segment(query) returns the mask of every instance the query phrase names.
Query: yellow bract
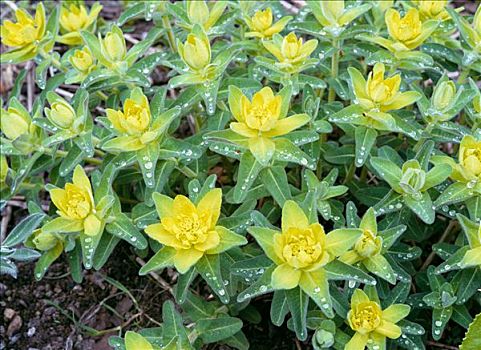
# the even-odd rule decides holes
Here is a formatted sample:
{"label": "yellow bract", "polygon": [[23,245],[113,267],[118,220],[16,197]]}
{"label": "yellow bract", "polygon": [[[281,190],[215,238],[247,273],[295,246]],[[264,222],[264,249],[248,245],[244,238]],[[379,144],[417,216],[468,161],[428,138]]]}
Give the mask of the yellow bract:
{"label": "yellow bract", "polygon": [[303,44],[303,38],[297,38],[294,32],[292,32],[283,38],[281,42],[277,42],[273,41],[263,42],[264,47],[279,61],[280,67],[288,71],[295,72],[299,66],[303,64],[308,59],[310,55],[317,47],[318,41],[314,39],[309,40]]}
{"label": "yellow bract", "polygon": [[285,103],[280,95],[275,95],[270,87],[265,87],[258,92],[254,94],[251,102],[238,88],[231,88],[229,103],[231,111],[237,122],[231,122],[230,127],[233,131],[245,137],[252,138],[260,137],[260,136],[269,138],[284,135],[297,128],[305,124],[309,119],[307,115],[297,115],[286,118],[281,117],[281,108],[283,103]]}
{"label": "yellow bract", "polygon": [[199,72],[203,70],[210,64],[211,58],[211,50],[210,43],[207,36],[203,35],[197,35],[191,32],[187,37],[187,39],[184,44],[179,43],[178,46],[179,54],[184,62],[191,70],[195,72]]}
{"label": "yellow bract", "polygon": [[197,205],[181,194],[172,199],[166,196],[157,193],[153,196],[160,219],[160,223],[147,226],[145,232],[152,238],[175,251],[173,262],[177,270],[181,273],[185,273],[205,254],[218,254],[234,246],[247,243],[245,238],[236,234],[221,226],[216,225],[220,215],[222,193],[221,189],[213,189],[204,195]]}
{"label": "yellow bract", "polygon": [[251,31],[245,34],[246,37],[257,37],[262,39],[269,38],[273,35],[278,33],[282,31],[292,17],[289,16],[281,18],[281,19],[273,25],[273,18],[272,11],[270,7],[266,9],[257,11],[251,18],[245,18],[245,21]]}
{"label": "yellow bract", "polygon": [[314,15],[320,24],[323,26],[335,36],[339,35],[341,31],[338,29],[347,25],[360,15],[368,10],[372,6],[368,4],[353,6],[346,10],[344,0],[337,0],[321,1],[313,0],[311,1],[307,1],[312,10]]}
{"label": "yellow bract", "polygon": [[2,43],[7,46],[18,48],[29,48],[36,51],[38,42],[44,37],[46,21],[45,16],[45,11],[42,3],[38,3],[36,11],[35,18],[32,18],[25,10],[21,9],[16,10],[15,14],[17,22],[14,23],[6,19],[0,27],[0,35],[2,39]]}
{"label": "yellow bract", "polygon": [[113,64],[121,62],[124,60],[127,52],[125,40],[122,31],[117,27],[113,27],[112,31],[107,33],[104,38],[100,40],[100,45],[102,54],[109,62]]}
{"label": "yellow bract", "polygon": [[110,109],[106,109],[107,117],[117,131],[123,134],[134,136],[140,136],[149,128],[151,117],[149,104],[146,96],[142,96],[140,101],[129,98],[124,102],[123,112]]}
{"label": "yellow bract", "polygon": [[125,344],[126,350],[151,350],[155,349],[153,347],[148,340],[141,335],[131,331],[128,331],[125,335]]}
{"label": "yellow bract", "polygon": [[6,184],[5,183],[8,172],[9,169],[7,160],[5,155],[0,155],[0,185]]}
{"label": "yellow bract", "polygon": [[62,7],[60,12],[59,21],[63,35],[56,39],[60,42],[69,45],[79,45],[83,42],[79,31],[88,29],[95,21],[102,8],[101,4],[95,3],[89,14],[84,5],[77,6],[76,4],[70,4],[67,8],[67,6]]}
{"label": "yellow bract", "polygon": [[401,76],[398,74],[388,78],[384,78],[385,72],[385,66],[381,63],[376,63],[373,69],[369,74],[367,82],[358,71],[352,68],[349,69],[355,94],[358,102],[361,107],[366,110],[371,110],[375,109],[378,112],[385,112],[402,108],[413,103],[421,97],[418,92],[400,92]]}
{"label": "yellow bract", "polygon": [[357,241],[353,249],[363,258],[371,257],[380,253],[382,246],[382,238],[377,236],[372,231],[368,229],[364,229],[362,237]]}
{"label": "yellow bract", "polygon": [[89,48],[86,46],[81,49],[75,51],[73,55],[69,57],[69,61],[76,70],[82,73],[87,73],[91,71],[94,67],[94,58]]}
{"label": "yellow bract", "polygon": [[50,190],[51,198],[58,210],[57,212],[63,220],[57,220],[57,226],[61,222],[66,223],[72,227],[71,231],[83,231],[86,235],[93,236],[99,234],[102,224],[101,220],[96,216],[96,212],[91,185],[89,180],[81,166],[78,164],[74,171],[72,183],[67,183],[63,189],[57,188]]}
{"label": "yellow bract", "polygon": [[412,0],[413,3],[416,4],[420,14],[421,20],[431,19],[446,20],[450,18],[449,14],[445,8],[448,4],[448,0]]}
{"label": "yellow bract", "polygon": [[462,139],[459,151],[459,163],[466,177],[473,180],[476,179],[481,180],[481,141],[478,141],[471,136],[467,135]]}
{"label": "yellow bract", "polygon": [[6,137],[7,138],[13,141],[22,135],[28,134],[32,134],[36,127],[31,121],[30,117],[26,111],[10,106],[7,110],[1,109],[0,112],[0,128]]}
{"label": "yellow bract", "polygon": [[408,11],[404,17],[401,17],[400,13],[393,8],[387,10],[385,17],[385,19],[389,34],[394,41],[390,46],[392,51],[406,51],[415,49],[430,35],[437,25],[437,23],[428,21],[424,23],[420,20],[419,10],[413,8]]}
{"label": "yellow bract", "polygon": [[191,24],[193,25],[197,24],[201,26],[204,30],[208,31],[218,20],[224,11],[227,5],[227,1],[215,1],[211,10],[205,0],[188,0],[187,3],[187,15]]}
{"label": "yellow bract", "polygon": [[38,229],[33,232],[33,235],[32,242],[35,246],[35,248],[41,251],[46,251],[55,247],[59,240],[61,240],[57,234],[52,233],[48,232],[44,232],[40,229]]}
{"label": "yellow bract", "polygon": [[[360,236],[361,231],[354,229],[335,230],[326,235],[323,227],[318,223],[309,224],[308,219],[299,205],[291,200],[287,200],[284,205],[282,212],[282,232],[268,230],[268,232],[253,230],[248,230],[261,245],[269,258],[277,265],[272,274],[271,284],[274,289],[292,289],[299,285],[307,293],[311,296],[319,295],[324,285],[327,281],[323,267],[340,255],[346,252]],[[328,297],[328,291],[322,290],[322,297]],[[311,281],[318,281],[314,285]],[[319,283],[319,286],[314,286]]]}
{"label": "yellow bract", "polygon": [[70,129],[72,126],[76,117],[76,112],[68,102],[58,97],[55,102],[51,103],[51,108],[45,108],[45,113],[50,122],[56,126],[62,129]]}
{"label": "yellow bract", "polygon": [[468,241],[469,248],[464,255],[462,259],[459,263],[459,268],[468,268],[477,267],[481,268],[481,223],[475,222],[470,220],[466,217],[458,213],[458,219],[462,227]]}
{"label": "yellow bract", "polygon": [[359,350],[364,349],[369,342],[381,349],[385,347],[386,337],[392,339],[396,339],[401,336],[401,328],[395,324],[407,316],[410,311],[410,306],[402,304],[393,304],[383,311],[378,301],[373,301],[361,289],[356,289],[351,299],[351,308],[347,316],[347,321],[351,329],[355,331],[354,335],[346,345],[345,350]]}

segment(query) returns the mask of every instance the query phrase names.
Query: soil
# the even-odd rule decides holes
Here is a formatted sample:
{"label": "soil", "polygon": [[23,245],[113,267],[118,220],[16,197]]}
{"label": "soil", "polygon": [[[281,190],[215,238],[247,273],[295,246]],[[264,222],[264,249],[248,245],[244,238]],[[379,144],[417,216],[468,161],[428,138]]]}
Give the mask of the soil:
{"label": "soil", "polygon": [[[58,350],[62,349],[101,350],[111,349],[108,345],[108,337],[118,334],[122,330],[156,326],[155,321],[160,323],[161,305],[168,295],[153,279],[138,276],[139,265],[129,259],[129,248],[119,246],[106,267],[98,272],[86,272],[82,284],[77,284],[67,275],[68,269],[66,261],[60,261],[52,265],[43,281],[35,282],[33,274],[33,264],[19,264],[19,276],[17,280],[7,276],[2,276],[0,286],[0,338],[0,350]],[[140,307],[136,308],[131,298],[106,280],[105,275],[123,284],[132,294]]]}

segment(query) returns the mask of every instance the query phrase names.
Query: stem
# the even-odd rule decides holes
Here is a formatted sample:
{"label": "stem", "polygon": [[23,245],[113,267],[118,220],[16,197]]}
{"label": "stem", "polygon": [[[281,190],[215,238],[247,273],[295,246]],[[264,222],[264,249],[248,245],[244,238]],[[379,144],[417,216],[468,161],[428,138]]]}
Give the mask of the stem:
{"label": "stem", "polygon": [[173,52],[175,53],[177,52],[177,48],[175,40],[175,38],[170,22],[169,18],[167,15],[163,15],[165,16],[162,16],[162,23],[164,27],[167,31],[167,33],[169,45]]}
{"label": "stem", "polygon": [[[44,151],[45,153],[50,155],[54,154],[59,157],[64,158],[67,156],[68,152],[61,150],[54,150],[50,148],[46,148],[45,146]],[[85,161],[91,163],[91,164],[100,165],[102,164],[102,160],[95,158],[91,157],[88,157],[84,158]]]}
{"label": "stem", "polygon": [[[336,79],[338,75],[339,63],[340,54],[340,50],[338,46],[339,43],[337,38],[334,38],[332,42],[333,47],[334,51],[331,62],[331,78]],[[335,90],[333,86],[330,86],[328,96],[328,102],[332,102],[336,99],[336,94]]]}
{"label": "stem", "polygon": [[368,170],[366,166],[363,166],[362,171],[361,169],[360,181],[364,183],[366,183],[367,176],[368,174]]}
{"label": "stem", "polygon": [[355,163],[353,162],[350,166],[350,167],[347,174],[346,173],[346,177],[343,183],[346,184],[350,181],[351,181],[354,176],[356,169]]}
{"label": "stem", "polygon": [[470,68],[465,69],[467,70],[462,71],[458,78],[457,83],[460,84],[464,83],[464,82],[469,75],[470,71]]}
{"label": "stem", "polygon": [[[445,241],[449,235],[457,225],[457,221],[453,220],[451,220],[440,238],[437,243],[441,243]],[[435,256],[435,252],[433,250],[427,258],[423,264],[420,270],[425,270],[431,263]]]}
{"label": "stem", "polygon": [[64,67],[62,67],[61,63],[50,53],[46,53],[42,48],[39,53],[43,58],[51,60],[52,64],[59,70],[63,72],[65,72],[68,70]]}
{"label": "stem", "polygon": [[176,167],[176,169],[189,178],[196,178],[197,176],[197,174],[189,168],[186,166],[182,166],[184,167]]}

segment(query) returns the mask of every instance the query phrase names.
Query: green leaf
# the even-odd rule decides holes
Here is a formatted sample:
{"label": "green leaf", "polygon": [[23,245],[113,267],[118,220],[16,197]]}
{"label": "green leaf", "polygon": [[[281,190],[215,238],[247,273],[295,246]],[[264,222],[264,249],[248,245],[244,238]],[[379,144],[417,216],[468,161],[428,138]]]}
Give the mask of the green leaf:
{"label": "green leaf", "polygon": [[234,203],[242,203],[252,185],[256,180],[258,175],[262,168],[262,166],[254,157],[250,152],[245,152],[241,157],[239,165],[237,177],[237,181],[232,194]]}
{"label": "green leaf", "polygon": [[135,247],[139,249],[143,249],[147,247],[147,241],[143,235],[136,228],[128,217],[124,214],[120,213],[121,214],[117,214],[115,220],[106,226],[106,230],[110,233],[126,241]]}
{"label": "green leaf", "polygon": [[285,291],[286,296],[288,305],[291,315],[293,322],[295,332],[298,339],[302,341],[306,340],[308,335],[307,330],[307,310],[309,302],[309,297],[298,287]]}
{"label": "green leaf", "polygon": [[361,126],[357,126],[355,130],[355,150],[356,158],[355,156],[356,162],[355,160],[356,167],[362,166],[370,155],[371,149],[376,142],[376,138],[378,134],[376,130],[374,129]]}
{"label": "green leaf", "polygon": [[174,288],[174,295],[176,300],[179,304],[183,304],[185,301],[189,292],[189,288],[194,279],[197,277],[197,271],[194,269],[189,269],[189,271],[184,274],[179,274],[178,276],[177,283]]}
{"label": "green leaf", "polygon": [[93,266],[96,271],[100,270],[105,264],[113,252],[115,248],[120,241],[120,238],[114,235],[109,234],[104,232],[99,242],[93,258]]}
{"label": "green leaf", "polygon": [[83,279],[81,261],[82,256],[81,253],[81,246],[79,241],[76,241],[75,246],[73,250],[67,253],[68,261],[70,269],[70,273],[74,281],[79,284],[81,283]]}
{"label": "green leaf", "polygon": [[148,188],[153,188],[155,184],[155,171],[157,163],[159,156],[159,148],[157,142],[152,142],[137,152],[137,160],[140,166],[143,177],[145,183]]}
{"label": "green leaf", "polygon": [[282,208],[285,202],[285,201],[291,199],[291,195],[287,177],[286,173],[283,167],[277,166],[272,167],[263,169],[260,173],[261,180],[264,185],[277,203]]}
{"label": "green leaf", "polygon": [[177,338],[177,344],[180,348],[185,349],[191,349],[192,347],[189,341],[187,333],[185,328],[183,325],[182,317],[176,310],[173,302],[169,300],[164,302],[162,309],[163,333],[163,341],[170,341],[175,338]]}
{"label": "green leaf", "polygon": [[220,259],[218,254],[210,255],[205,254],[196,264],[195,266],[197,270],[214,292],[224,304],[228,303],[230,298],[225,288],[224,281],[221,274],[220,265]]}
{"label": "green leaf", "polygon": [[45,217],[45,214],[41,213],[34,213],[25,218],[18,224],[12,230],[8,235],[6,239],[2,242],[2,246],[7,247],[13,247],[21,243],[25,242],[35,229],[38,227]]}
{"label": "green leaf", "polygon": [[478,350],[481,346],[481,337],[478,336],[481,334],[481,312],[475,318],[473,322],[471,323],[462,343],[460,346],[460,350]]}
{"label": "green leaf", "polygon": [[145,275],[150,272],[159,270],[164,268],[168,266],[174,266],[174,257],[176,253],[175,249],[165,246],[159,250],[139,271],[139,275]]}
{"label": "green leaf", "polygon": [[333,280],[348,280],[371,285],[376,285],[376,280],[361,270],[353,266],[344,263],[338,260],[334,260],[326,265],[325,269],[328,274],[328,279]]}
{"label": "green leaf", "polygon": [[285,318],[289,311],[289,309],[285,290],[278,290],[274,292],[273,297],[271,303],[270,314],[271,322],[275,325],[279,327],[284,323]]}
{"label": "green leaf", "polygon": [[43,253],[35,265],[34,274],[36,281],[41,280],[47,271],[49,266],[60,256],[63,251],[63,245],[61,242],[57,242],[57,243],[54,247]]}
{"label": "green leaf", "polygon": [[413,196],[407,195],[403,196],[404,200],[406,204],[421,220],[427,224],[431,224],[434,223],[435,217],[435,213],[431,199],[428,192],[421,193],[420,199]]}
{"label": "green leaf", "polygon": [[384,180],[390,185],[392,189],[399,193],[402,193],[402,190],[399,184],[402,174],[401,169],[394,163],[390,160],[378,157],[372,157],[370,163],[381,177]]}
{"label": "green leaf", "polygon": [[463,201],[473,196],[473,190],[468,187],[466,183],[457,182],[452,184],[442,192],[442,194],[436,199],[434,203],[436,207],[442,206],[443,205],[447,205]]}
{"label": "green leaf", "polygon": [[214,319],[208,318],[197,320],[195,329],[205,344],[217,342],[221,341],[227,338],[232,336],[241,330],[243,325],[242,321],[238,318],[234,317],[225,316]]}

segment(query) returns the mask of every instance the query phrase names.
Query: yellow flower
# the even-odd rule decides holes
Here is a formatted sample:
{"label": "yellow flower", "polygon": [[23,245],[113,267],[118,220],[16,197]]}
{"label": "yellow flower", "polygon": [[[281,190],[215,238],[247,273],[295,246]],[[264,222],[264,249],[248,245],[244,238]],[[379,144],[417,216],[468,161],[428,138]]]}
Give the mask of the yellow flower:
{"label": "yellow flower", "polygon": [[127,331],[125,335],[125,344],[126,350],[154,350],[153,346],[152,346],[148,340],[141,335],[131,331]]}
{"label": "yellow flower", "polygon": [[257,159],[262,163],[266,163],[271,157],[275,148],[272,138],[284,135],[295,129],[296,129],[307,123],[310,119],[307,114],[297,114],[286,118],[287,110],[289,104],[290,94],[287,89],[283,89],[279,95],[275,96],[270,87],[265,87],[255,94],[251,101],[244,95],[241,90],[234,86],[229,86],[229,105],[232,113],[237,122],[230,122],[230,129],[241,136],[248,138],[250,150]]}
{"label": "yellow flower", "polygon": [[209,10],[209,6],[207,4],[204,0],[188,0],[187,3],[187,15],[192,25],[199,24],[204,30],[208,31],[218,20],[224,11],[227,5],[227,1],[215,1],[213,6],[211,10]]}
{"label": "yellow flower", "polygon": [[287,24],[292,18],[291,16],[287,16],[282,18],[277,22],[273,25],[273,18],[272,11],[270,7],[266,9],[257,11],[251,18],[245,18],[245,22],[246,22],[251,31],[245,34],[246,37],[257,37],[262,39],[269,38],[273,35],[278,33],[282,31]]}
{"label": "yellow flower", "polygon": [[49,102],[51,102],[50,105],[51,108],[46,107],[44,110],[45,114],[50,122],[57,127],[63,129],[71,129],[73,125],[76,118],[76,112],[69,103],[60,97],[55,94],[51,93],[49,97],[51,97]]}
{"label": "yellow flower", "polygon": [[8,163],[5,155],[0,155],[0,185],[1,185],[5,184],[6,178],[8,174],[9,166],[8,168]]}
{"label": "yellow flower", "polygon": [[349,68],[349,73],[351,77],[354,93],[356,97],[356,101],[364,110],[374,110],[377,112],[385,112],[400,109],[417,101],[422,96],[417,92],[412,91],[406,92],[400,92],[401,76],[398,74],[388,78],[384,78],[385,72],[385,66],[381,63],[376,63],[371,73],[369,73],[367,81],[365,80],[360,72],[353,68]]}
{"label": "yellow flower", "polygon": [[247,243],[246,239],[217,224],[220,214],[222,198],[222,191],[218,189],[211,189],[196,205],[183,195],[178,195],[173,199],[155,192],[153,197],[160,220],[160,223],[147,226],[145,232],[152,238],[163,244],[166,249],[175,251],[173,258],[173,264],[180,273],[185,273],[201,258],[206,254],[218,254],[236,246]]}
{"label": "yellow flower", "polygon": [[436,28],[438,23],[437,21],[427,21],[423,23],[420,19],[419,11],[414,8],[411,8],[402,19],[400,13],[393,8],[387,10],[385,17],[385,21],[388,29],[389,34],[393,41],[388,48],[392,51],[408,51],[416,48],[423,43]]}
{"label": "yellow flower", "polygon": [[370,4],[354,6],[348,9],[345,8],[344,0],[332,0],[328,1],[310,0],[308,4],[317,20],[326,30],[330,31],[333,36],[338,36],[341,32],[339,28],[346,26],[356,18],[371,8]]}
{"label": "yellow flower", "polygon": [[205,33],[191,33],[187,35],[187,39],[184,44],[179,42],[178,45],[179,54],[181,58],[184,62],[192,71],[197,72],[204,70],[210,64],[211,58],[211,49],[209,40]]}
{"label": "yellow flower", "polygon": [[69,57],[69,61],[76,70],[82,73],[86,74],[90,72],[94,68],[95,64],[94,63],[95,59],[92,54],[89,48],[86,46],[81,49],[75,51],[73,55]]}
{"label": "yellow flower", "polygon": [[101,53],[105,59],[109,62],[114,65],[122,62],[125,58],[127,52],[125,39],[121,30],[116,26],[112,27],[112,31],[107,33],[104,38],[100,40]]}
{"label": "yellow flower", "polygon": [[37,50],[38,43],[44,36],[46,27],[45,12],[42,2],[37,5],[35,17],[34,19],[24,9],[16,9],[15,15],[18,23],[14,23],[8,20],[3,21],[5,22],[0,27],[0,35],[2,38],[2,43],[7,46],[24,49],[26,52]]}
{"label": "yellow flower", "polygon": [[280,62],[277,64],[280,68],[292,73],[297,71],[299,67],[308,59],[310,55],[317,47],[318,41],[314,39],[309,40],[303,44],[303,38],[297,38],[294,32],[292,32],[283,38],[279,36],[272,41],[263,42],[264,47]]}
{"label": "yellow flower", "polygon": [[[370,272],[394,284],[396,280],[394,272],[390,264],[382,254],[383,246],[383,239],[378,233],[376,218],[375,213],[373,208],[370,208],[365,214],[362,219],[359,228],[363,231],[362,235],[355,244],[353,249],[342,255],[339,260],[345,263],[350,264],[360,263]],[[397,232],[400,234],[405,231],[400,226]],[[392,243],[390,243],[385,249],[389,248]]]}
{"label": "yellow flower", "polygon": [[277,265],[272,273],[271,284],[274,289],[291,289],[298,286],[316,302],[324,312],[331,313],[331,307],[328,287],[327,275],[324,266],[346,252],[358,239],[363,231],[356,229],[338,229],[326,234],[322,225],[315,223],[310,224],[307,217],[297,203],[289,199],[284,205],[282,211],[282,230],[279,232],[268,228],[254,227],[249,228],[248,232],[253,236],[263,249],[267,256]]}
{"label": "yellow flower", "polygon": [[477,141],[473,136],[467,135],[462,139],[459,151],[459,163],[462,168],[464,174],[466,178],[473,180],[481,180],[481,141]]}
{"label": "yellow flower", "polygon": [[102,7],[99,3],[95,3],[89,13],[84,5],[77,6],[76,4],[70,4],[70,6],[63,6],[60,12],[59,21],[63,35],[58,38],[57,41],[67,45],[78,45],[82,44],[82,39],[80,35],[80,30],[88,30],[96,20],[102,8]]}
{"label": "yellow flower", "polygon": [[51,199],[58,210],[57,212],[60,217],[43,226],[44,232],[78,232],[82,231],[89,236],[95,236],[100,233],[103,224],[100,218],[96,217],[97,212],[94,201],[91,184],[82,167],[78,164],[74,171],[73,178],[73,183],[67,183],[63,189],[57,188],[50,190]]}
{"label": "yellow flower", "polygon": [[351,308],[347,316],[347,321],[351,329],[355,331],[354,335],[346,345],[345,350],[364,350],[368,342],[381,349],[385,348],[386,337],[392,339],[396,339],[400,337],[402,332],[400,327],[395,324],[407,316],[410,311],[410,306],[403,304],[394,304],[382,311],[379,302],[371,300],[361,289],[356,289],[351,299]]}
{"label": "yellow flower", "polygon": [[36,128],[35,126],[31,121],[30,115],[24,107],[18,103],[13,106],[11,105],[7,110],[1,109],[0,112],[0,128],[6,137],[12,141],[23,135],[29,134],[33,134]]}
{"label": "yellow flower", "polygon": [[450,17],[449,13],[445,9],[448,4],[448,0],[411,0],[416,5],[419,11],[421,19],[424,20],[430,19],[445,20],[449,19]]}
{"label": "yellow flower", "polygon": [[466,217],[460,214],[457,215],[457,216],[465,234],[469,244],[469,249],[467,250],[459,264],[459,268],[466,268],[477,267],[481,268],[481,224],[470,220]]}
{"label": "yellow flower", "polygon": [[123,111],[118,111],[111,109],[106,110],[107,117],[118,136],[104,143],[102,147],[106,150],[112,151],[123,152],[135,151],[140,150],[158,139],[168,127],[170,123],[180,112],[180,108],[176,107],[166,111],[160,115],[153,122],[148,100],[140,88],[135,88],[131,93],[130,97],[125,100],[123,107]]}

